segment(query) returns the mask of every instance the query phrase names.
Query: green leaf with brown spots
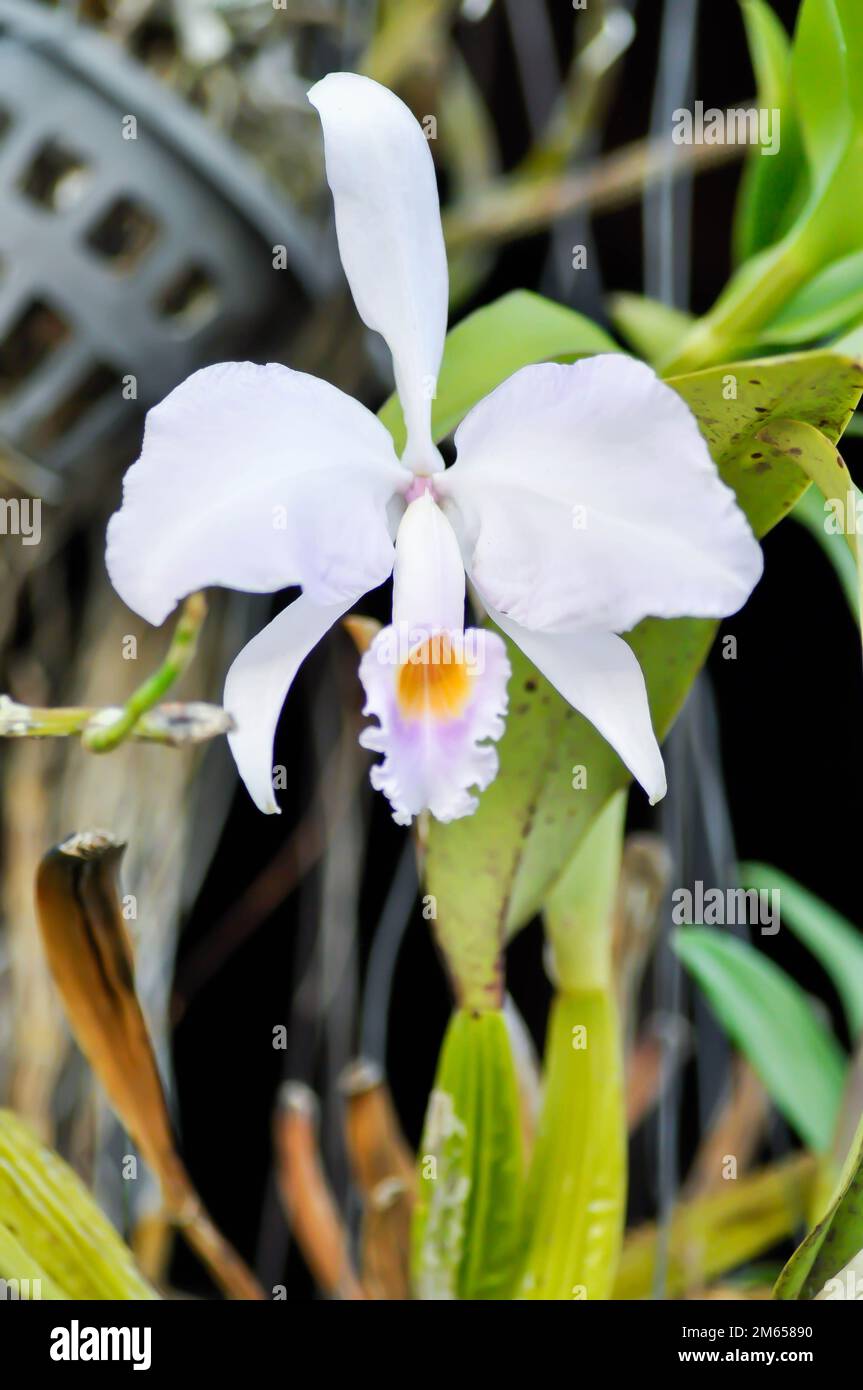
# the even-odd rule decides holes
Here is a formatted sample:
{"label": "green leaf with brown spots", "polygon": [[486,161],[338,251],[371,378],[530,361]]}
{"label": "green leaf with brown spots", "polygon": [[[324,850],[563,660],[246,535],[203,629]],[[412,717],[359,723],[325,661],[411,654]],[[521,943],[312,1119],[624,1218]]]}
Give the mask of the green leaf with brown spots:
{"label": "green leaf with brown spots", "polygon": [[781,1300],[811,1300],[863,1250],[863,1120],[861,1120],[834,1198],[825,1216],[820,1220],[791,1257],[780,1275],[774,1290],[774,1298]]}
{"label": "green leaf with brown spots", "polygon": [[[584,718],[570,708],[512,644],[508,644],[513,669],[507,730],[499,745],[501,768],[474,816],[446,825],[432,822],[428,841],[427,882],[436,906],[436,931],[462,1004],[484,1010],[499,1005],[502,987],[501,953],[504,941],[536,913],[598,811],[630,777],[615,753]],[[863,367],[852,359],[826,350],[703,370],[669,381],[693,409],[723,478],[733,488],[756,533],[761,536],[790,511],[809,484],[800,456],[791,455],[784,433],[775,443],[764,437],[765,425],[794,419],[812,427],[811,443],[823,436],[833,444],[839,438],[863,388]],[[655,728],[660,739],[667,733],[712,642],[717,624],[697,619],[646,620],[626,636],[644,670]],[[573,789],[573,768],[586,768],[587,788]]]}

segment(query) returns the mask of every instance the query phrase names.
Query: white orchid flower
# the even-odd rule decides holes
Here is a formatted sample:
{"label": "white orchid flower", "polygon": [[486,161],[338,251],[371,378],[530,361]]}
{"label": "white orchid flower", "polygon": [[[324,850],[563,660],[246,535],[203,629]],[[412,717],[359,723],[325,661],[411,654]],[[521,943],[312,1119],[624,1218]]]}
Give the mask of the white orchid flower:
{"label": "white orchid flower", "polygon": [[122,507],[108,526],[107,566],[116,591],[144,619],[159,625],[184,595],[210,584],[264,593],[299,584],[303,592],[240,651],[227,676],[223,701],[238,725],[229,740],[242,778],[260,810],[276,813],[271,761],[276,724],[293,678],[308,652],[359,598],[394,574],[392,626],[381,631],[359,665],[369,712],[379,720],[361,739],[384,759],[370,774],[402,824],[426,808],[443,821],[470,814],[498,769],[494,742],[503,733],[509,666],[503,641],[494,631],[464,630],[465,573],[496,624],[565,697],[594,724],[655,802],[667,789],[640,666],[621,635],[646,615],[724,617],[741,607],[761,574],[761,552],[731,491],[721,481],[693,416],[677,394],[644,365],[619,354],[520,369],[469,412],[455,433],[456,462],[447,469],[431,437],[431,404],[446,332],[448,279],[434,168],[426,139],[408,108],[388,90],[361,75],[328,75],[308,94],[321,119],[342,264],[363,322],[383,336],[390,348],[408,435],[402,459],[377,417],[333,386],[280,365],[224,364],[198,371],[148,414],[141,457],[127,473]]}

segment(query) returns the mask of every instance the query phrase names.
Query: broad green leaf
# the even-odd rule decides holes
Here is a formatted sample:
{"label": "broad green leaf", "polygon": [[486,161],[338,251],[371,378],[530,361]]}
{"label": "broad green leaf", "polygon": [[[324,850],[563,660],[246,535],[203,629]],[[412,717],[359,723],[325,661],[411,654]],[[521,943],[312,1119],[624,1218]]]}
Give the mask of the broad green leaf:
{"label": "broad green leaf", "polygon": [[863,251],[857,251],[829,265],[787,300],[780,312],[766,327],[760,335],[760,342],[769,347],[795,346],[823,338],[860,318],[863,313]]}
{"label": "broad green leaf", "polygon": [[815,1183],[816,1167],[813,1155],[798,1153],[780,1162],[722,1185],[724,1190],[677,1204],[668,1229],[659,1230],[654,1224],[635,1229],[626,1239],[613,1296],[619,1300],[650,1298],[658,1261],[666,1263],[665,1296],[672,1298],[696,1291],[770,1250],[777,1242],[798,1230],[809,1208]]}
{"label": "broad green leaf", "polygon": [[517,1082],[506,1023],[501,1012],[472,1015],[461,1009],[452,1016],[445,1037],[427,1113],[419,1158],[419,1192],[413,1231],[413,1280],[415,1296],[427,1300],[458,1299],[475,1300],[510,1298],[521,1252],[523,1183],[521,1126]]}
{"label": "broad green leaf", "polygon": [[863,1120],[861,1120],[835,1196],[826,1213],[794,1253],[778,1279],[773,1296],[780,1300],[812,1300],[863,1248]]}
{"label": "broad green leaf", "polygon": [[5,1228],[27,1255],[33,1267],[40,1266],[50,1282],[44,1296],[89,1300],[151,1300],[158,1297],[136,1269],[132,1255],[72,1169],[58,1155],[45,1148],[13,1112],[0,1109],[0,1232]]}
{"label": "broad green leaf", "polygon": [[[626,769],[591,724],[569,707],[511,643],[508,650],[513,669],[507,730],[499,745],[501,770],[472,817],[448,825],[432,822],[428,841],[427,882],[437,902],[436,931],[464,1003],[477,1009],[497,1007],[501,993],[500,954],[504,940],[537,912],[599,810],[630,779]],[[795,505],[808,483],[801,457],[788,453],[784,434],[777,448],[758,438],[766,423],[794,416],[810,423],[832,440],[838,438],[860,394],[863,370],[854,362],[825,351],[714,368],[670,381],[694,411],[724,480],[733,488],[757,535],[763,535]],[[716,625],[705,620],[646,620],[626,636],[644,670],[655,728],[661,739],[668,730],[708,652]],[[587,769],[587,788],[573,789],[573,768]]]}
{"label": "broad green leaf", "polygon": [[[833,567],[851,611],[851,615],[855,625],[859,620],[859,585],[857,568],[854,557],[841,536],[827,531],[825,527],[825,504],[821,493],[815,488],[808,488],[791,513],[792,518],[809,532],[822,549]],[[863,515],[863,503],[861,503],[860,515]]]}
{"label": "broad green leaf", "polygon": [[[513,291],[470,315],[448,333],[432,411],[432,430],[436,441],[451,433],[470,408],[514,372],[524,366],[543,360],[571,360],[577,356],[619,351],[616,343],[600,328],[584,316],[528,291]],[[392,434],[398,451],[404,448],[405,432],[400,403],[394,394],[381,409],[380,418]]]}
{"label": "broad green leaf", "polygon": [[851,1034],[856,1039],[863,1031],[863,934],[835,910],[773,866],[754,862],[740,864],[741,881],[745,887],[779,890],[781,919],[814,955],[831,979],[840,997]]}
{"label": "broad green leaf", "polygon": [[778,153],[765,156],[757,145],[749,152],[738,194],[733,233],[734,257],[738,264],[777,240],[787,227],[803,190],[801,186],[805,177],[799,133],[791,96],[791,42],[782,24],[765,0],[740,0],[757,90],[757,108],[761,110],[780,112],[780,143]]}
{"label": "broad green leaf", "polygon": [[721,931],[696,926],[678,929],[673,938],[673,948],[706,995],[727,1033],[755,1070],[775,1104],[806,1145],[816,1152],[828,1152],[841,1100],[846,1061],[839,1044],[815,1013],[805,993],[781,968],[748,943]]}
{"label": "broad green leaf", "polygon": [[601,989],[585,989],[556,997],[551,1009],[544,1066],[543,1103],[526,1191],[525,1228],[528,1250],[517,1293],[519,1299],[571,1301],[574,1297],[598,1301],[610,1298],[619,1257],[626,1208],[626,1130],[620,1033],[614,985]]}
{"label": "broad green leaf", "polygon": [[669,356],[686,335],[694,321],[692,316],[686,312],[645,296],[628,293],[616,293],[609,298],[609,311],[614,327],[640,357],[649,362],[656,362]]}

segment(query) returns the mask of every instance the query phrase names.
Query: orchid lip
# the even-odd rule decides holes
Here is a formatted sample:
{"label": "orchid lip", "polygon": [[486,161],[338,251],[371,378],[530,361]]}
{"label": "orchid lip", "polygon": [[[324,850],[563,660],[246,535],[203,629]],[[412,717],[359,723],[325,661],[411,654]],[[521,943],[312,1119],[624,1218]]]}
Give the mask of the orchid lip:
{"label": "orchid lip", "polygon": [[402,716],[407,719],[420,719],[431,717],[441,723],[458,717],[463,713],[471,695],[471,675],[463,655],[458,649],[460,644],[447,633],[441,633],[418,644],[402,664],[396,681],[397,703]]}
{"label": "orchid lip", "polygon": [[391,627],[381,631],[361,659],[360,675],[367,697],[363,712],[377,719],[361,732],[360,745],[384,757],[370,771],[372,785],[388,797],[397,823],[407,825],[426,807],[439,820],[448,821],[472,814],[478,806],[477,794],[486,788],[498,772],[498,757],[493,745],[504,733],[510,666],[502,638],[493,632],[474,633],[478,648],[474,653],[465,632],[443,629],[428,632],[403,652],[400,632]]}

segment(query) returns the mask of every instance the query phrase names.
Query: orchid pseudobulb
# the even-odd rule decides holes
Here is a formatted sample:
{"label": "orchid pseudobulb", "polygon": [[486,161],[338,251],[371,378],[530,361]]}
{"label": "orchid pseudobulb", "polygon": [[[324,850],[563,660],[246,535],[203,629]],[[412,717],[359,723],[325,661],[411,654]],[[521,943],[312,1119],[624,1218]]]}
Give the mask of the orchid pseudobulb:
{"label": "orchid pseudobulb", "polygon": [[363,595],[393,575],[393,617],[359,664],[368,713],[377,718],[360,740],[383,758],[370,775],[404,825],[426,808],[443,821],[470,814],[498,769],[495,743],[504,731],[509,667],[504,640],[492,629],[464,628],[466,575],[496,625],[612,745],[653,802],[665,793],[665,777],[639,664],[621,635],[644,617],[726,616],[742,606],[761,574],[761,551],[730,489],[722,483],[693,416],[678,395],[643,364],[619,354],[522,368],[471,410],[455,432],[456,462],[446,468],[431,435],[431,405],[446,332],[448,280],[434,168],[423,130],[400,99],[371,79],[339,72],[323,79],[308,94],[321,118],[342,263],[361,318],[387,341],[408,432],[401,459],[387,430],[365,407],[323,381],[278,365],[223,364],[198,371],[148,414],[141,457],[127,473],[122,507],[108,526],[107,566],[116,591],[144,619],[160,624],[185,594],[210,584],[263,593],[298,585],[303,592],[243,648],[228,672],[223,701],[238,725],[229,740],[242,778],[260,810],[275,813],[271,754],[279,714],[297,670],[312,647]]}

